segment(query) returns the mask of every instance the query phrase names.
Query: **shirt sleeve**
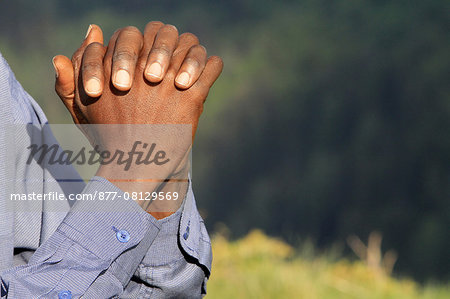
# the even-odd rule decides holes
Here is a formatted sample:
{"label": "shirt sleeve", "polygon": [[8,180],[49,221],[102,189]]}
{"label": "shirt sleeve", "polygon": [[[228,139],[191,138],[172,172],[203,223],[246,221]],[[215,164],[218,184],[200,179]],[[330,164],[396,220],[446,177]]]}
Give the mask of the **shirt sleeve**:
{"label": "shirt sleeve", "polygon": [[41,296],[58,298],[108,298],[116,296],[123,298],[139,298],[151,295],[155,298],[180,297],[198,298],[206,293],[206,282],[210,274],[212,257],[210,242],[203,221],[197,211],[191,186],[180,210],[168,217],[158,221],[139,207],[136,202],[124,200],[122,191],[101,177],[95,177],[88,184],[82,194],[93,196],[102,192],[110,192],[116,194],[115,199],[108,201],[95,200],[77,201],[52,236],[37,249],[28,264],[9,269],[1,274],[3,296],[10,298],[32,298]]}
{"label": "shirt sleeve", "polygon": [[12,268],[5,271],[1,274],[3,292],[10,298],[34,298],[39,296],[57,298],[76,298],[82,296],[95,281],[111,266],[117,267],[118,258],[125,253],[127,258],[120,264],[121,271],[114,272],[115,275],[108,275],[107,284],[107,293],[97,294],[97,298],[108,298],[122,293],[125,286],[160,230],[160,224],[152,217],[140,208],[137,203],[119,198],[121,191],[104,179],[99,177],[95,177],[88,184],[82,194],[94,196],[100,192],[118,192],[115,200],[103,201],[98,199],[76,202],[52,236],[37,249],[27,265]]}
{"label": "shirt sleeve", "polygon": [[197,210],[191,183],[184,202],[178,212],[164,219],[160,220],[161,228],[157,236],[147,252],[120,298],[199,298],[206,294],[206,284],[211,271],[212,252],[210,240],[203,221]]}
{"label": "shirt sleeve", "polygon": [[206,293],[206,282],[210,273],[212,256],[210,242],[202,220],[196,208],[191,186],[181,209],[171,216],[158,221],[139,207],[136,202],[124,200],[122,191],[101,177],[95,177],[88,184],[82,194],[94,196],[100,192],[112,192],[116,194],[115,199],[108,201],[95,200],[77,201],[52,236],[36,250],[28,264],[9,269],[1,274],[3,296],[10,298],[32,298],[36,297],[69,298],[109,298],[117,296],[121,298],[138,298],[150,296],[154,298],[178,297],[199,298]]}

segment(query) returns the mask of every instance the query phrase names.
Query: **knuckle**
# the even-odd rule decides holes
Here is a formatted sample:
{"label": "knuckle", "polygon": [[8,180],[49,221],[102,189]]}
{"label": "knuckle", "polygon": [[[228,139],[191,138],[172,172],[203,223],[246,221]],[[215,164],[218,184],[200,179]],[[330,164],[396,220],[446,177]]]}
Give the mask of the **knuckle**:
{"label": "knuckle", "polygon": [[188,56],[189,57],[198,57],[202,59],[205,59],[206,57],[206,48],[201,45],[197,44],[198,45],[194,45],[189,49]]}
{"label": "knuckle", "polygon": [[162,56],[166,56],[168,57],[172,54],[172,50],[171,50],[169,45],[165,44],[161,44],[151,50],[151,55],[154,55],[158,57]]}
{"label": "knuckle", "polygon": [[125,41],[128,43],[135,43],[135,41],[138,41],[138,44],[142,45],[143,41],[143,36],[141,32],[136,27],[132,26],[128,26],[123,29],[120,33],[118,37],[118,42],[120,46]]}
{"label": "knuckle", "polygon": [[153,26],[157,27],[162,26],[160,27],[164,26],[164,23],[160,21],[152,21],[147,24],[149,26]]}
{"label": "knuckle", "polygon": [[101,66],[99,63],[92,61],[87,61],[89,62],[84,62],[82,65],[82,72],[89,72],[97,70],[99,70]]}
{"label": "knuckle", "polygon": [[137,58],[137,54],[132,51],[124,50],[119,51],[115,52],[112,58],[112,59],[114,63],[131,62],[136,60]]}
{"label": "knuckle", "polygon": [[194,69],[200,68],[201,65],[204,65],[204,63],[201,63],[198,59],[191,57],[187,57],[184,62],[186,66],[188,66],[190,68],[196,68]]}
{"label": "knuckle", "polygon": [[223,62],[222,58],[218,56],[211,56],[209,59],[214,66],[221,68],[223,68],[224,63]]}
{"label": "knuckle", "polygon": [[197,45],[195,46],[194,46],[197,52],[198,50],[202,55],[206,56],[207,52],[206,48],[202,45]]}
{"label": "knuckle", "polygon": [[161,29],[161,30],[165,30],[165,31],[178,33],[178,30],[176,26],[169,24],[164,25]]}
{"label": "knuckle", "polygon": [[194,45],[199,43],[199,40],[197,36],[192,33],[188,32],[181,34],[180,37],[180,41],[184,42],[185,43]]}
{"label": "knuckle", "polygon": [[139,29],[137,27],[133,26],[127,26],[123,28],[123,32],[134,34],[139,33],[139,34],[141,33]]}
{"label": "knuckle", "polygon": [[151,32],[153,34],[157,32],[158,32],[159,29],[164,26],[164,23],[163,23],[159,21],[153,21],[146,24],[144,31],[145,33],[149,33]]}
{"label": "knuckle", "polygon": [[113,61],[123,60],[132,61],[132,60],[136,59],[137,55],[134,51],[133,49],[127,47],[116,51],[113,55]]}
{"label": "knuckle", "polygon": [[104,48],[102,44],[98,42],[94,42],[90,44],[89,44],[86,49],[86,51],[96,51],[103,50]]}

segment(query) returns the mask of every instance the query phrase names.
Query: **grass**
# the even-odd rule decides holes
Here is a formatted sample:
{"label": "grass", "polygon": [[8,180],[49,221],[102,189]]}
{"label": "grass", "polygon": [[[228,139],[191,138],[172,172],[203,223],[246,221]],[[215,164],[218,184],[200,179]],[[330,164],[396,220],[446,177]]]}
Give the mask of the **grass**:
{"label": "grass", "polygon": [[280,240],[268,237],[260,231],[255,230],[242,239],[231,242],[221,235],[216,235],[213,239],[213,269],[208,286],[208,293],[207,298],[306,298],[310,299],[321,298],[396,298],[428,298],[433,299],[450,298],[450,285],[430,285],[422,286],[412,280],[394,278],[385,272],[370,267],[363,261],[350,261],[346,259],[334,260],[326,256],[307,257]]}

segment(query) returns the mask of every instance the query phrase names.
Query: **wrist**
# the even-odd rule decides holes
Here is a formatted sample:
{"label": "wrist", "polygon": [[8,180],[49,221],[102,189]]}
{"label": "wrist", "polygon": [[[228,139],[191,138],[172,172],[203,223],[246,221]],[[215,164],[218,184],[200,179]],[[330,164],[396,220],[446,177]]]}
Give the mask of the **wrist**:
{"label": "wrist", "polygon": [[169,176],[164,179],[153,179],[148,177],[151,170],[145,172],[125,171],[119,167],[112,165],[102,165],[95,174],[106,179],[126,193],[126,198],[130,200],[134,200],[147,212],[158,219],[166,217],[177,211],[180,207],[183,201],[186,196],[189,183],[188,176],[188,172],[187,168],[183,168],[178,172]]}

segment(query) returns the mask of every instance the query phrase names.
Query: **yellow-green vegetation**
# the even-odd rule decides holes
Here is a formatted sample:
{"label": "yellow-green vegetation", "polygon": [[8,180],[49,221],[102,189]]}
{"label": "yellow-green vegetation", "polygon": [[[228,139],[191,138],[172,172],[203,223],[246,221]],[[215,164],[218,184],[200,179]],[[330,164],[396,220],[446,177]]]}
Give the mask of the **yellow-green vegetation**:
{"label": "yellow-green vegetation", "polygon": [[208,284],[208,298],[327,298],[405,298],[409,299],[422,298],[450,298],[450,286],[422,286],[411,280],[394,278],[382,272],[369,268],[363,261],[350,261],[346,259],[333,260],[325,255],[313,257],[306,257],[284,242],[267,236],[260,231],[255,230],[242,239],[235,241],[228,241],[225,237],[218,235],[213,238],[213,271]]}

